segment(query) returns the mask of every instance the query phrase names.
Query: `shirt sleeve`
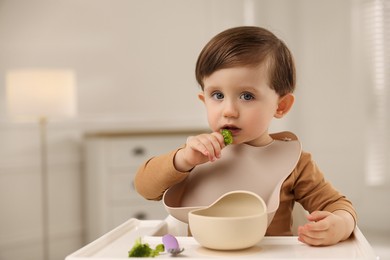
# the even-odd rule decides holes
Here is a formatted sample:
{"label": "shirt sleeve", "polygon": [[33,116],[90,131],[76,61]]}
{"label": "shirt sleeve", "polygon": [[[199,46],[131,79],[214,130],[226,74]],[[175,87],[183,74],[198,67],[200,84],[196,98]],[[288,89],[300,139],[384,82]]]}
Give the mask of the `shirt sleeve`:
{"label": "shirt sleeve", "polygon": [[307,211],[312,212],[317,210],[324,211],[333,212],[337,210],[344,210],[350,213],[353,217],[356,225],[357,219],[357,214],[351,202],[345,196],[335,189],[331,183],[326,181],[323,174],[313,160],[309,153],[302,152],[301,158],[293,174],[295,179],[293,189],[296,201],[300,203]]}
{"label": "shirt sleeve", "polygon": [[134,185],[137,192],[145,198],[151,200],[161,200],[164,192],[170,187],[184,180],[188,176],[188,172],[180,172],[175,169],[173,162],[174,158],[179,148],[166,154],[154,157],[150,159],[141,165],[136,174],[134,180]]}

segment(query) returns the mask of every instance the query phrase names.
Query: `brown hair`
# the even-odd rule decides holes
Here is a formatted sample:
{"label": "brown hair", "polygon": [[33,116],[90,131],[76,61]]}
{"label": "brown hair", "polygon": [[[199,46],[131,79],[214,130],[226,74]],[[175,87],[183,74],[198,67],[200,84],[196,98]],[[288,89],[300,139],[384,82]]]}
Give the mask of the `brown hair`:
{"label": "brown hair", "polygon": [[292,55],[286,45],[271,32],[263,28],[252,26],[243,26],[229,29],[222,32],[211,39],[202,50],[198,58],[196,65],[196,78],[202,89],[204,88],[203,79],[209,76],[219,69],[230,68],[238,66],[257,66],[264,63],[268,69],[269,81],[270,87],[276,91],[281,96],[294,91],[296,80],[294,61]]}

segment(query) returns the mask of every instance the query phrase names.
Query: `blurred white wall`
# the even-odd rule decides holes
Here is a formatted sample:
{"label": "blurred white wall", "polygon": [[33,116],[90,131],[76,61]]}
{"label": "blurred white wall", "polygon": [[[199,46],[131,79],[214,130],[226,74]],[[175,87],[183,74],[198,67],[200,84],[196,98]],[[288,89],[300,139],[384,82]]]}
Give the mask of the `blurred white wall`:
{"label": "blurred white wall", "polygon": [[49,160],[52,177],[51,206],[56,219],[51,223],[57,249],[55,257],[60,257],[81,245],[83,233],[82,174],[81,142],[84,131],[182,127],[203,127],[207,125],[202,105],[197,99],[198,88],[194,76],[195,61],[203,45],[215,34],[226,28],[246,24],[264,26],[284,40],[295,55],[298,77],[295,107],[287,117],[274,123],[272,130],[292,130],[301,138],[304,149],[313,153],[315,159],[328,178],[354,202],[359,214],[359,224],[362,229],[390,231],[390,211],[385,205],[390,192],[388,184],[370,188],[364,181],[366,150],[366,141],[369,104],[366,98],[369,87],[369,74],[365,71],[359,9],[361,1],[347,0],[196,0],[191,1],[171,0],[62,0],[54,1],[32,0],[0,0],[0,210],[0,260],[5,254],[10,259],[16,251],[15,243],[29,245],[26,254],[36,253],[39,235],[39,211],[34,211],[34,203],[40,202],[33,184],[39,174],[37,127],[34,123],[16,123],[6,118],[5,103],[5,72],[10,69],[31,67],[70,68],[76,70],[78,98],[78,118],[73,121],[49,123]]}

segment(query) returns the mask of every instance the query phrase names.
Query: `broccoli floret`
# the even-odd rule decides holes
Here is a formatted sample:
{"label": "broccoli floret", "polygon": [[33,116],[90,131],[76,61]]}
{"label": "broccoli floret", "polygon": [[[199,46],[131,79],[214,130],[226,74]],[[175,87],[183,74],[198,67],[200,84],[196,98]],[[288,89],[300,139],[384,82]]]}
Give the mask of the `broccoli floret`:
{"label": "broccoli floret", "polygon": [[154,257],[159,255],[159,253],[164,251],[164,245],[162,244],[157,245],[155,250],[154,250],[146,243],[144,244],[142,243],[140,238],[139,238],[135,240],[135,243],[131,250],[128,252],[128,256],[131,257]]}
{"label": "broccoli floret", "polygon": [[233,137],[231,131],[227,129],[222,129],[221,131],[222,137],[223,135],[225,145],[228,145],[233,143]]}
{"label": "broccoli floret", "polygon": [[155,250],[152,251],[152,257],[160,255],[158,254],[165,251],[165,246],[162,244],[158,244],[155,249]]}

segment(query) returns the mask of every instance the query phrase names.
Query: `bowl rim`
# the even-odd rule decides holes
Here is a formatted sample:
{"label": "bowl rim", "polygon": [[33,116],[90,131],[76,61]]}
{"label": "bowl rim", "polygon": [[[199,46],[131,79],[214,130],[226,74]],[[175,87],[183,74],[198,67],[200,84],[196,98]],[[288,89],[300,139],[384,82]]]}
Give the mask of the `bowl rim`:
{"label": "bowl rim", "polygon": [[[220,220],[224,219],[228,220],[241,219],[246,219],[250,218],[259,217],[266,215],[268,216],[267,206],[264,200],[257,194],[253,192],[245,190],[233,190],[222,195],[207,207],[190,210],[188,213],[188,217],[191,215],[200,217],[216,219],[220,219]],[[262,212],[255,213],[242,216],[231,216],[233,217],[225,216],[212,216],[200,214],[201,212],[206,211],[216,204],[222,199],[229,196],[234,194],[238,194],[249,195],[255,197],[262,206],[263,210]]]}
{"label": "bowl rim", "polygon": [[197,214],[197,211],[202,211],[202,209],[200,210],[194,210],[189,212],[188,214],[196,217],[206,218],[214,220],[243,220],[251,218],[255,218],[262,217],[268,214],[265,212],[254,214],[242,216],[231,216],[233,217],[225,216],[212,216]]}
{"label": "bowl rim", "polygon": [[[205,210],[216,204],[220,200],[225,197],[233,194],[240,193],[253,196],[257,198],[262,205],[264,212],[257,213],[260,214],[266,214],[267,216],[268,226],[269,224],[269,213],[267,205],[262,197],[256,193],[251,191],[242,189],[232,190],[220,195],[220,196],[208,205],[198,205],[176,206],[170,205],[167,202],[168,193],[170,189],[167,189],[164,193],[162,198],[163,204],[168,213],[177,219],[186,223],[189,224],[189,217],[191,212],[197,212],[195,211]],[[197,216],[201,216],[200,214],[196,214]],[[252,215],[256,215],[257,214],[252,214]],[[238,217],[242,218],[243,216]],[[208,216],[211,217],[213,216]],[[225,217],[220,217],[223,218]]]}

